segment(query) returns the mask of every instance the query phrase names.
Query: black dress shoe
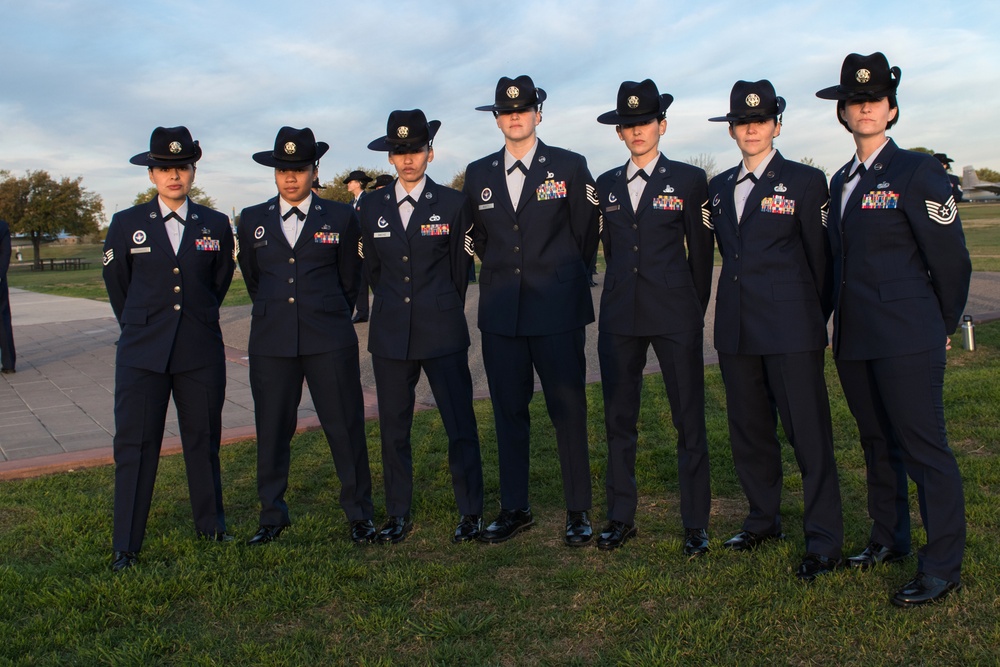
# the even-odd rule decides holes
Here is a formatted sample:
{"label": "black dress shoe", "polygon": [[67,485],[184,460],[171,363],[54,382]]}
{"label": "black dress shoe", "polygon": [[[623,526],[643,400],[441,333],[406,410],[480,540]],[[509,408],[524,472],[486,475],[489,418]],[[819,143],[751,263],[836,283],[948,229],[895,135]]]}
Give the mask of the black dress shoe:
{"label": "black dress shoe", "polygon": [[404,516],[390,516],[379,532],[377,540],[382,543],[398,543],[404,540],[412,529],[412,522],[408,514]]}
{"label": "black dress shoe", "polygon": [[12,374],[16,373],[15,369],[13,368],[3,368],[0,371],[3,374]]}
{"label": "black dress shoe", "polygon": [[897,551],[875,542],[870,542],[866,548],[859,554],[848,558],[847,561],[850,566],[858,569],[865,570],[877,564],[882,563],[889,564],[901,561],[909,556],[909,552]]}
{"label": "black dress shoe", "polygon": [[235,539],[232,535],[225,532],[208,533],[198,530],[197,535],[200,540],[219,542],[230,542]]}
{"label": "black dress shoe", "polygon": [[685,540],[683,550],[684,554],[690,557],[698,557],[709,553],[709,540],[707,530],[702,528],[687,528],[685,531]]}
{"label": "black dress shoe", "polygon": [[124,551],[114,551],[111,569],[115,572],[119,572],[132,567],[137,563],[138,558],[136,552]]}
{"label": "black dress shoe", "polygon": [[284,526],[260,526],[255,535],[248,540],[247,544],[251,546],[267,544],[277,539],[284,529]]}
{"label": "black dress shoe", "polygon": [[373,543],[376,539],[377,535],[373,522],[370,518],[365,520],[359,520],[351,522],[350,535],[353,542],[360,545]]}
{"label": "black dress shoe", "polygon": [[902,607],[919,605],[934,602],[942,599],[950,593],[961,588],[960,583],[945,580],[923,573],[917,573],[916,577],[899,589],[891,600],[894,605]]}
{"label": "black dress shoe", "polygon": [[367,322],[370,317],[366,314],[356,313],[352,318],[352,323],[358,323]]}
{"label": "black dress shoe", "polygon": [[463,515],[458,525],[455,530],[452,540],[455,543],[459,543],[471,541],[478,539],[483,529],[483,521],[481,515]]}
{"label": "black dress shoe", "polygon": [[777,534],[761,535],[745,530],[738,533],[723,544],[724,547],[731,550],[741,552],[754,550],[768,541],[784,539],[784,534],[779,533]]}
{"label": "black dress shoe", "polygon": [[796,571],[796,577],[801,580],[809,582],[814,580],[817,576],[833,572],[845,564],[842,558],[835,559],[817,554],[810,553],[806,553],[801,563]]}
{"label": "black dress shoe", "polygon": [[480,535],[478,539],[481,541],[494,544],[506,541],[534,524],[530,508],[514,510],[506,510],[502,509],[497,517]]}
{"label": "black dress shoe", "polygon": [[593,535],[592,527],[586,511],[567,511],[564,542],[568,546],[574,547],[585,546],[591,542]]}
{"label": "black dress shoe", "polygon": [[602,550],[612,550],[622,546],[630,539],[637,535],[637,528],[633,525],[623,523],[623,522],[612,520],[603,528],[601,533],[598,538],[597,547]]}

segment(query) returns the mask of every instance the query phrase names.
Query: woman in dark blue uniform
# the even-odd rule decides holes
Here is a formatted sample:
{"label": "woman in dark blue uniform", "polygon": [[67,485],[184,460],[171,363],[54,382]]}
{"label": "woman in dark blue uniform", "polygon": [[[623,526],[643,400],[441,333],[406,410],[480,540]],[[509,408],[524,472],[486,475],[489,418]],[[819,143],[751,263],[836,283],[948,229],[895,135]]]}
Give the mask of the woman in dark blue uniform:
{"label": "woman in dark blue uniform", "polygon": [[916,482],[920,511],[928,541],[918,552],[917,575],[897,591],[891,602],[902,607],[936,601],[958,588],[965,541],[964,500],[960,473],[946,436],[942,395],[948,336],[956,330],[968,295],[971,265],[951,187],[942,167],[933,156],[899,149],[885,133],[899,118],[896,94],[901,69],[890,66],[882,52],[869,55],[850,54],[843,63],[840,84],[817,92],[819,98],[837,100],[837,118],[853,135],[857,149],[855,157],[832,177],[831,212],[828,228],[834,260],[834,352],[845,397],[856,420],[867,463],[868,509],[874,525],[865,551],[847,560],[859,569],[901,560],[909,554],[911,544],[906,475]]}

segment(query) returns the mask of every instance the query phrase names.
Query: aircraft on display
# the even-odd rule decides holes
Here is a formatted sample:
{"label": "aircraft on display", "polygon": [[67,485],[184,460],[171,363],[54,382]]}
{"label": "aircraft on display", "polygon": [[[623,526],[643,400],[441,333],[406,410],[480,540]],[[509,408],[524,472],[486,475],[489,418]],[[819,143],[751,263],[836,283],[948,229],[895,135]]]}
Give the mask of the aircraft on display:
{"label": "aircraft on display", "polygon": [[1000,200],[1000,183],[983,182],[978,177],[975,170],[972,166],[964,166],[961,182],[963,190],[963,199],[966,201],[996,201]]}

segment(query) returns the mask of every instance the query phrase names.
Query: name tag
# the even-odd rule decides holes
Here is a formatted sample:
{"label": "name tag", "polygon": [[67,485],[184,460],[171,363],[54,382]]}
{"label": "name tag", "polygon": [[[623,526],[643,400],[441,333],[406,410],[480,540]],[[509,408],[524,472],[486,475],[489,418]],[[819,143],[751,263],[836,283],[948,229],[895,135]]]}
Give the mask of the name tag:
{"label": "name tag", "polygon": [[324,244],[339,244],[339,233],[333,232],[316,232],[314,235],[314,242]]}
{"label": "name tag", "polygon": [[761,212],[788,215],[793,215],[795,211],[795,201],[791,199],[787,199],[779,194],[772,197],[767,197],[761,200]]}
{"label": "name tag", "polygon": [[254,249],[265,246],[268,244],[268,240],[260,240],[262,241],[257,241],[253,243],[253,247]]}
{"label": "name tag", "polygon": [[421,236],[439,236],[450,235],[450,224],[427,224],[425,225],[421,225],[420,230]]}
{"label": "name tag", "polygon": [[567,198],[567,189],[565,181],[545,180],[536,190],[537,201],[546,201],[556,199]]}
{"label": "name tag", "polygon": [[653,209],[658,210],[683,211],[683,199],[675,196],[658,195],[653,201]]}
{"label": "name tag", "polygon": [[489,203],[487,204],[483,204],[479,205],[478,209],[480,210],[484,210],[493,209],[494,207],[494,203]]}
{"label": "name tag", "polygon": [[375,238],[386,238],[390,237],[391,233],[392,232],[386,231],[384,232],[377,232],[373,234],[374,239]]}
{"label": "name tag", "polygon": [[608,206],[606,209],[607,212],[612,212],[620,210],[620,205],[615,205],[613,206]]}
{"label": "name tag", "polygon": [[863,195],[862,202],[862,209],[893,209],[898,208],[899,194],[892,191],[887,190],[885,191],[872,191]]}
{"label": "name tag", "polygon": [[151,248],[147,246],[142,247],[136,247],[130,248],[130,254],[138,254],[149,253],[151,252]]}
{"label": "name tag", "polygon": [[195,246],[196,250],[201,251],[217,252],[221,249],[219,240],[209,238],[195,239]]}

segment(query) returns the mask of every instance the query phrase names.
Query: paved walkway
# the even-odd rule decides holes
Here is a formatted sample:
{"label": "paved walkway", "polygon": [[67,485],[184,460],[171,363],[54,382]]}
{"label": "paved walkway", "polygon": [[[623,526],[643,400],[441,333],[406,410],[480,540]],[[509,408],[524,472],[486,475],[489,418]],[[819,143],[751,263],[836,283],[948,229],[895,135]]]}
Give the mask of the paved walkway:
{"label": "paved walkway", "polygon": [[[89,300],[43,295],[11,288],[11,304],[17,355],[17,373],[0,376],[0,480],[112,463],[114,364],[118,328],[109,304]],[[254,438],[253,404],[249,385],[246,351],[250,318],[248,306],[222,309],[222,328],[227,347],[227,395],[223,413],[223,443]],[[978,321],[1000,319],[1000,273],[975,273],[967,311]],[[470,285],[466,309],[472,331],[470,362],[477,397],[486,398],[488,392],[475,322],[478,303],[478,285]],[[371,362],[366,352],[368,324],[357,326],[362,354],[362,372],[367,418],[378,416]],[[588,381],[599,381],[596,347],[596,326],[590,326],[587,339]],[[168,416],[163,453],[181,451],[176,418],[172,405]],[[299,413],[300,431],[320,426],[306,389]],[[706,324],[705,363],[717,361],[711,339],[713,303]],[[435,402],[423,378],[417,388],[418,407],[431,408]],[[659,370],[651,351],[646,372]],[[595,309],[601,293],[599,287],[594,288]]]}

